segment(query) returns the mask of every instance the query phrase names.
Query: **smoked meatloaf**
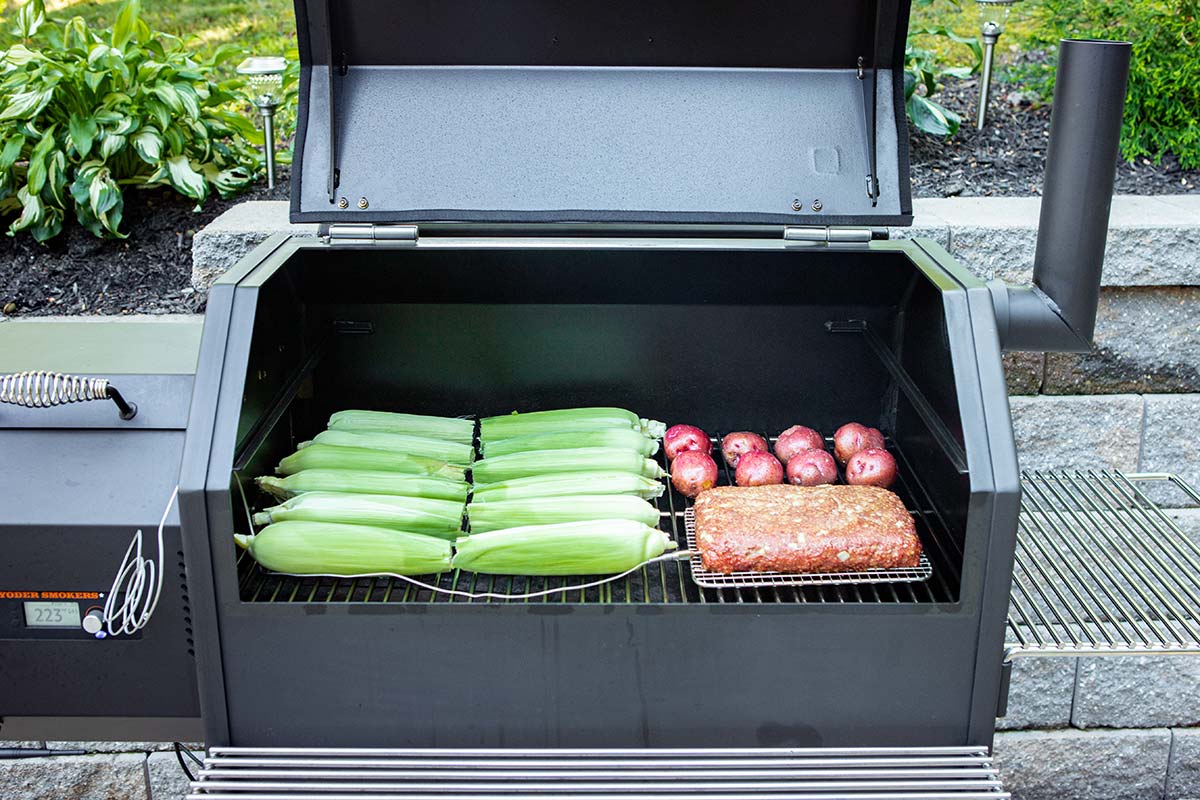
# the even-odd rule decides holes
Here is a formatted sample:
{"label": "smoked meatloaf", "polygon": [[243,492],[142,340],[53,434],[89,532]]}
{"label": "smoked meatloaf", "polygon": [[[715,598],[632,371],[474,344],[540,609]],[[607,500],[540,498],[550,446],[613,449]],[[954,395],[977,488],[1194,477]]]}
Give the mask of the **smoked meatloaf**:
{"label": "smoked meatloaf", "polygon": [[706,570],[716,573],[755,572],[810,573],[851,572],[877,568],[918,567],[921,545],[913,521],[902,501],[889,490],[868,486],[828,485],[812,487],[769,485],[751,487],[717,487],[701,493],[694,504],[696,542]]}

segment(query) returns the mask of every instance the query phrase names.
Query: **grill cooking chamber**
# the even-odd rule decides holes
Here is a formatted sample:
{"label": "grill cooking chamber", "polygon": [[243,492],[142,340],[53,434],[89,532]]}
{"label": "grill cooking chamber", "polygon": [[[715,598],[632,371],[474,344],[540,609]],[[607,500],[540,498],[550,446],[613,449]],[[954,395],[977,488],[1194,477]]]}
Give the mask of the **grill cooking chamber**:
{"label": "grill cooking chamber", "polygon": [[[1017,508],[1017,472],[988,290],[953,265],[933,244],[883,242],[851,247],[793,247],[779,239],[591,239],[584,246],[449,235],[453,230],[409,246],[337,246],[276,240],[264,246],[213,289],[180,501],[192,563],[212,564],[203,626],[213,633],[199,656],[209,744],[365,746],[783,746],[989,743],[1000,692],[1000,665]],[[268,575],[237,552],[231,535],[248,527],[244,497],[255,509],[265,502],[252,483],[341,408],[365,407],[447,415],[482,415],[574,405],[620,405],[661,421],[694,423],[712,432],[754,430],[770,435],[799,422],[828,433],[851,419],[881,426],[901,464],[897,491],[915,517],[934,575],[920,583],[700,590],[682,561],[653,566],[605,587],[522,601],[466,601],[387,579],[297,579]],[[443,588],[521,593],[563,586],[563,579],[494,578],[464,574],[424,577]],[[670,492],[660,500],[663,527],[684,547],[683,497]]]}

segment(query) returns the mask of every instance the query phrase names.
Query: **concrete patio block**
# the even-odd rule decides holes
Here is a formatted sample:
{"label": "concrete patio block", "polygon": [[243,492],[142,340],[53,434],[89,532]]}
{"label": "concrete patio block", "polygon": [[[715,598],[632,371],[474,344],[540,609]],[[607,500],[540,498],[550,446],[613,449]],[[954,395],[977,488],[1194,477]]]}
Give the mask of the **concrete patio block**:
{"label": "concrete patio block", "polygon": [[1009,393],[1013,395],[1033,395],[1041,393],[1045,373],[1046,353],[1021,352],[1004,353],[1002,357]]}
{"label": "concrete patio block", "polygon": [[1185,657],[1122,656],[1110,658],[1080,658],[1071,724],[1081,728],[1145,728],[1191,726],[1200,724],[1200,659]]}
{"label": "concrete patio block", "polygon": [[144,754],[99,754],[95,755],[0,761],[0,797],[15,800],[148,800],[145,761]]}
{"label": "concrete patio block", "polygon": [[1014,658],[1009,693],[1008,712],[1006,716],[997,720],[997,728],[1001,730],[1015,730],[1037,728],[1063,728],[1070,724],[1072,701],[1075,684],[1076,658],[1038,658]]}
{"label": "concrete patio block", "polygon": [[[1200,487],[1200,458],[1196,456],[1200,449],[1200,394],[1180,394],[1176,395],[1147,395],[1145,422],[1139,471],[1176,473],[1194,487]],[[1146,493],[1153,499],[1166,506],[1186,506],[1195,505],[1173,486],[1160,489],[1149,488]]]}
{"label": "concrete patio block", "polygon": [[[1176,197],[1117,196],[1113,201],[1103,281],[1106,286],[1200,285],[1200,209],[1194,201]],[[922,211],[943,218],[950,226],[951,252],[968,268],[985,279],[997,277],[1013,283],[1027,283],[1031,280],[1040,210],[1040,197],[1008,198],[959,197],[922,200]]]}
{"label": "concrete patio block", "polygon": [[1010,399],[1015,436],[1021,469],[1088,469],[1105,468],[1132,471],[1137,468],[1141,446],[1144,400],[1139,395],[1074,397],[1018,396]]}
{"label": "concrete patio block", "polygon": [[913,203],[914,211],[914,219],[912,225],[908,227],[894,227],[890,229],[890,238],[899,239],[929,238],[948,250],[950,246],[950,229],[949,224],[925,199],[914,199]]}
{"label": "concrete patio block", "polygon": [[[186,775],[181,768],[174,752],[156,752],[149,754],[146,762],[150,800],[182,800],[189,791],[190,785]],[[190,769],[195,773],[197,766],[188,761]]]}
{"label": "concrete patio block", "polygon": [[1179,729],[1172,731],[1173,743],[1165,796],[1166,800],[1200,800],[1200,729]]}
{"label": "concrete patio block", "polygon": [[232,207],[195,234],[192,245],[192,286],[198,291],[207,291],[218,278],[258,244],[277,233],[286,233],[299,236],[316,236],[317,224],[294,225],[288,222],[289,205],[288,201],[249,201]]}
{"label": "concrete patio block", "polygon": [[1171,743],[1171,731],[1164,729],[1139,731],[1091,731],[1007,732],[997,733],[994,750],[1004,784],[1015,800],[1160,800],[1163,796]]}
{"label": "concrete patio block", "polygon": [[46,743],[49,749],[83,750],[89,753],[125,753],[163,751],[173,749],[173,744],[169,742],[151,742],[137,741],[133,742],[115,741],[51,741]]}
{"label": "concrete patio block", "polygon": [[1110,288],[1103,291],[1098,312],[1094,349],[1086,354],[1064,353],[1047,353],[1043,393],[1054,394],[1167,393],[1200,391],[1200,288],[1182,287],[1158,288]]}

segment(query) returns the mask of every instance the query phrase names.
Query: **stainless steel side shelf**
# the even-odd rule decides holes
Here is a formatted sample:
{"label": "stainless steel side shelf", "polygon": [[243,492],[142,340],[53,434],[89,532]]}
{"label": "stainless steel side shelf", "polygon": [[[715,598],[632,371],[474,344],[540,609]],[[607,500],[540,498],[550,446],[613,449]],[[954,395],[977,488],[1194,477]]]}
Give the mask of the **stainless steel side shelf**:
{"label": "stainless steel side shelf", "polygon": [[385,800],[429,798],[440,800],[490,800],[498,798],[632,800],[758,800],[1008,800],[986,747],[888,748],[537,750],[497,749],[330,749],[213,747],[187,800],[284,800],[320,797],[324,800]]}
{"label": "stainless steel side shelf", "polygon": [[1177,476],[1165,474],[1127,474],[1105,471],[1024,472],[1023,499],[1008,621],[1007,657],[1042,655],[1200,655],[1200,549],[1153,500],[1170,492],[1177,500],[1200,504],[1200,494]]}

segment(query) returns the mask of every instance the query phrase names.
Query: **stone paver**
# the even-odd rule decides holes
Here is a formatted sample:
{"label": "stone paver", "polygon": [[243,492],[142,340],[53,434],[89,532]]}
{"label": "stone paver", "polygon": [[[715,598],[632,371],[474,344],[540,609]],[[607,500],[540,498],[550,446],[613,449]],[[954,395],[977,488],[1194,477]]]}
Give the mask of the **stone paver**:
{"label": "stone paver", "polygon": [[1073,692],[1075,684],[1076,658],[1016,658],[1013,662],[1013,671],[1009,691],[1008,713],[1005,717],[997,720],[997,728],[1001,730],[1012,730],[1038,728],[1046,729],[1061,728],[1070,725]]}
{"label": "stone paver", "polygon": [[1084,397],[1014,397],[1010,399],[1015,437],[1022,469],[1101,468],[1132,470],[1138,462],[1141,445],[1144,400],[1141,396],[1115,395]]}
{"label": "stone paver", "polygon": [[97,754],[93,755],[57,757],[53,759],[24,759],[0,761],[0,798],[15,800],[148,800],[144,754]]}
{"label": "stone paver", "polygon": [[1005,787],[1016,800],[1157,800],[1163,797],[1171,740],[1171,731],[1162,729],[1140,731],[1042,731],[997,733],[994,751]]}

